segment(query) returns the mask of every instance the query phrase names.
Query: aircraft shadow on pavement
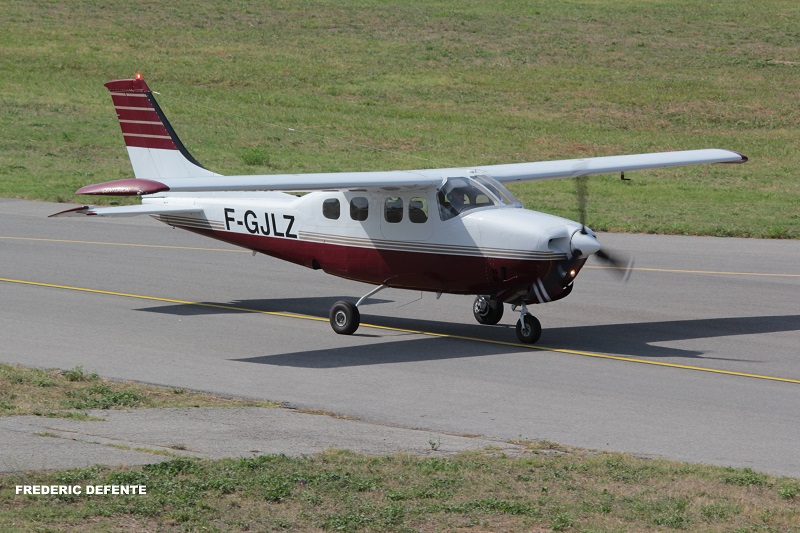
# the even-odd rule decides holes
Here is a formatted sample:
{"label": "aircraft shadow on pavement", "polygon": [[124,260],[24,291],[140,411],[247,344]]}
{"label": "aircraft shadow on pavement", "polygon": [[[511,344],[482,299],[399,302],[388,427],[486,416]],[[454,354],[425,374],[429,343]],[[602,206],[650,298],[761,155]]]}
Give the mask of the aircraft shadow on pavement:
{"label": "aircraft shadow on pavement", "polygon": [[518,352],[519,348],[515,347],[473,342],[469,343],[463,342],[457,346],[453,345],[453,339],[438,337],[404,339],[375,344],[351,346],[236,359],[230,361],[290,367],[324,369],[364,366],[386,364],[408,363],[487,356]]}
{"label": "aircraft shadow on pavement", "polygon": [[[460,358],[519,352],[521,347],[498,344],[469,342],[469,339],[516,343],[513,323],[494,326],[481,326],[472,322],[458,323],[373,315],[365,307],[362,311],[362,326],[353,336],[384,337],[390,335],[398,335],[398,331],[386,331],[368,328],[368,324],[413,331],[429,332],[463,338],[438,337],[423,339],[403,339],[377,344],[305,351],[232,360],[272,365],[317,368],[328,368]],[[704,352],[686,349],[657,346],[653,344],[695,339],[800,331],[800,315],[720,318],[604,325],[548,327],[545,318],[545,330],[537,346],[645,358],[683,358],[759,362],[755,360],[703,356]],[[328,308],[337,300],[353,300],[353,297],[339,297],[236,301],[228,303],[207,303],[223,307],[206,307],[184,304],[156,307],[142,310],[183,315],[245,312],[233,308],[272,312],[286,312],[326,317]],[[389,302],[372,300],[371,304]],[[401,332],[405,338],[413,333]],[[446,342],[459,344],[442,346]]]}
{"label": "aircraft shadow on pavement", "polygon": [[[183,316],[247,313],[258,311],[272,313],[290,313],[322,317],[327,317],[330,309],[334,303],[340,300],[352,301],[354,302],[358,299],[351,296],[327,296],[325,297],[312,297],[300,298],[244,300],[228,302],[201,302],[181,304],[163,305],[138,309],[139,311],[143,311]],[[385,300],[370,298],[369,303],[391,303],[391,300]]]}
{"label": "aircraft shadow on pavement", "polygon": [[560,348],[607,353],[637,357],[690,357],[700,359],[709,359],[754,362],[759,361],[736,358],[705,357],[702,352],[653,345],[659,343],[698,339],[705,339],[735,336],[800,331],[800,315],[779,315],[748,317],[716,318],[655,322],[551,328],[543,333],[541,343],[553,348]]}

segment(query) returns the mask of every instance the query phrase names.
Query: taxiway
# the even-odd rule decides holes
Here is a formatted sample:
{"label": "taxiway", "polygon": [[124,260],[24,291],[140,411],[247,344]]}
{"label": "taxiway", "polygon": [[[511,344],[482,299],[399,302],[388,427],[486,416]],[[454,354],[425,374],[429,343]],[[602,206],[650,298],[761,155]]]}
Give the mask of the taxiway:
{"label": "taxiway", "polygon": [[79,365],[104,376],[284,402],[306,408],[323,409],[377,424],[504,439],[545,439],[569,445],[753,469],[800,478],[800,246],[800,242],[640,235],[600,235],[603,245],[636,256],[636,268],[629,283],[622,285],[603,268],[585,268],[566,300],[530,308],[545,328],[538,347],[517,345],[511,308],[497,327],[479,326],[470,314],[472,298],[387,290],[362,309],[362,327],[352,336],[336,336],[327,322],[328,307],[338,299],[357,299],[371,288],[282,262],[164,226],[150,219],[45,218],[63,205],[0,199],[0,361],[67,369]]}

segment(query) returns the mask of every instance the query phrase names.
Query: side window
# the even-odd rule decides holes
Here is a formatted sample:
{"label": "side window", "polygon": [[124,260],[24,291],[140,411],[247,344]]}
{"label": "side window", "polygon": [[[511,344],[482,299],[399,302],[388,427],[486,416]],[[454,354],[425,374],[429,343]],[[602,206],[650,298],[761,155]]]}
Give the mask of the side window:
{"label": "side window", "polygon": [[340,203],[339,199],[335,198],[330,198],[323,201],[322,211],[325,218],[333,220],[338,220],[340,216]]}
{"label": "side window", "polygon": [[403,217],[403,202],[402,198],[396,197],[389,197],[385,199],[384,208],[384,212],[385,220],[390,223],[398,223],[402,221]]}
{"label": "side window", "polygon": [[428,206],[425,198],[417,197],[411,199],[409,205],[409,218],[412,223],[425,223],[428,219]]}
{"label": "side window", "polygon": [[353,220],[358,221],[364,221],[368,218],[369,206],[368,201],[366,197],[353,197],[350,202],[350,215]]}
{"label": "side window", "polygon": [[479,194],[474,197],[473,207],[477,207],[488,206],[494,205],[494,202],[490,199],[488,195],[484,194]]}

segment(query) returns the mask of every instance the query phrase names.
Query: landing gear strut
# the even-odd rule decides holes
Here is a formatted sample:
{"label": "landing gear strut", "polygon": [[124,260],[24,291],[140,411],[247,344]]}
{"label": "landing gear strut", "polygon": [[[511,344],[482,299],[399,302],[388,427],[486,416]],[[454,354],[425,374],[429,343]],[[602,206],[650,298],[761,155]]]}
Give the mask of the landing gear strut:
{"label": "landing gear strut", "polygon": [[478,323],[488,325],[494,325],[499,322],[503,315],[503,303],[495,299],[492,299],[487,296],[477,296],[473,305],[473,314]]}

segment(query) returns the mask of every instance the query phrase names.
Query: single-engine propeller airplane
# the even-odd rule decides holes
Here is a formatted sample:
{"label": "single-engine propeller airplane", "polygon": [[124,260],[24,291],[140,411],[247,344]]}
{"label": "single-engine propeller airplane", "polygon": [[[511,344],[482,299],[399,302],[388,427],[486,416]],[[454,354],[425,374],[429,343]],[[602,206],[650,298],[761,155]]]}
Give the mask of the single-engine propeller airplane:
{"label": "single-engine propeller airplane", "polygon": [[[330,324],[337,334],[353,334],[360,324],[359,306],[378,291],[388,287],[442,293],[477,295],[472,310],[480,324],[496,324],[501,320],[505,302],[520,310],[515,332],[522,343],[535,343],[541,335],[541,323],[528,312],[528,305],[548,303],[569,296],[576,276],[591,255],[625,272],[625,263],[602,249],[593,231],[586,226],[581,189],[585,176],[665,167],[711,163],[746,163],[746,156],[729,150],[708,149],[470,167],[369,172],[225,176],[207,170],[191,156],[174,131],[142,77],[107,82],[136,177],[82,187],[75,194],[128,196],[141,195],[141,205],[108,207],[81,206],[52,215],[151,216],[164,223],[340,277],[378,286],[356,302],[337,301],[330,310]],[[579,178],[580,223],[524,208],[504,184],[560,178]]]}

